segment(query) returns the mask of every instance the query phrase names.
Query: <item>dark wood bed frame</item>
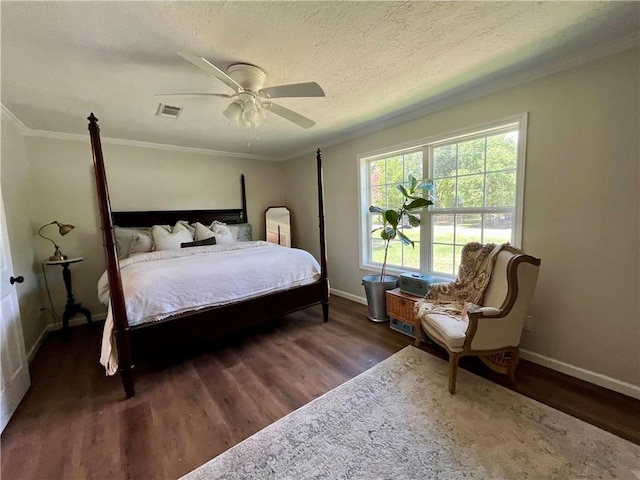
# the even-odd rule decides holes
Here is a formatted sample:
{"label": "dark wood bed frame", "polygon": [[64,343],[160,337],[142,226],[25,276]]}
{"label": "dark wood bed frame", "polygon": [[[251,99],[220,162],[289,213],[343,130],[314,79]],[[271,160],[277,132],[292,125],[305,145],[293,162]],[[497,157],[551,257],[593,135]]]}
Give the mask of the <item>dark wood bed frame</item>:
{"label": "dark wood bed frame", "polygon": [[157,224],[174,224],[179,220],[208,223],[218,220],[225,223],[247,223],[246,196],[244,174],[241,178],[242,194],[242,208],[222,210],[188,210],[132,212],[111,212],[110,202],[97,118],[92,113],[88,118],[96,181],[111,297],[111,306],[115,327],[114,332],[119,358],[118,368],[127,399],[135,394],[133,369],[135,360],[148,353],[174,349],[178,346],[182,347],[191,343],[200,343],[264,320],[318,304],[322,305],[324,322],[328,321],[329,301],[329,291],[326,254],[322,165],[321,152],[317,150],[317,175],[321,276],[316,282],[252,298],[244,301],[176,315],[165,320],[129,327],[115,242],[114,225],[122,227],[151,226]]}

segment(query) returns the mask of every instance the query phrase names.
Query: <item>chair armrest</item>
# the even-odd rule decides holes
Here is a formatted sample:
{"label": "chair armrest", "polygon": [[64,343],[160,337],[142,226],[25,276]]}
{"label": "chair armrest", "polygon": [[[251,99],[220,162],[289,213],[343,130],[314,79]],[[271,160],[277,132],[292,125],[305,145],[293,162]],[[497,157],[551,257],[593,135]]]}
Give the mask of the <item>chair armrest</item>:
{"label": "chair armrest", "polygon": [[468,313],[480,317],[493,317],[501,315],[501,310],[497,308],[493,307],[484,307],[477,306],[468,308]]}

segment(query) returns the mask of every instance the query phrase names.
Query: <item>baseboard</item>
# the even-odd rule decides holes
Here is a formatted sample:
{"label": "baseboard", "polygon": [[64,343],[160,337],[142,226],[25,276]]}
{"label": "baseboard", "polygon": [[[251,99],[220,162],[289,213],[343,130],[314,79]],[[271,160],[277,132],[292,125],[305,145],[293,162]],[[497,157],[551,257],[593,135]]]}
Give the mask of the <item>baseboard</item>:
{"label": "baseboard", "polygon": [[[29,364],[31,364],[42,344],[49,333],[53,331],[58,331],[62,329],[62,324],[58,322],[52,323],[46,325],[35,343],[31,348],[27,354],[27,360]],[[69,327],[72,327],[88,323],[83,315],[82,317],[75,317],[69,320]],[[93,322],[97,322],[104,321],[107,314],[106,312],[97,314],[91,316]]]}
{"label": "baseboard", "polygon": [[[87,323],[86,317],[82,316],[77,316],[69,320],[69,327],[79,326]],[[90,315],[93,322],[98,322],[102,321],[106,319],[106,312],[97,314]],[[57,323],[49,324],[50,330],[48,331],[58,331],[62,329],[62,324],[59,322],[55,322]]]}
{"label": "baseboard", "polygon": [[638,386],[594,372],[551,358],[529,351],[520,349],[520,357],[529,361],[571,376],[608,389],[640,400],[640,386]]}
{"label": "baseboard", "polygon": [[364,305],[368,305],[365,297],[361,297],[345,292],[331,288],[330,291],[332,295],[335,295],[339,297],[345,298]]}
{"label": "baseboard", "polygon": [[46,337],[51,330],[51,325],[47,324],[44,328],[37,340],[31,348],[27,354],[27,360],[29,364],[31,364],[36,354],[42,345]]}

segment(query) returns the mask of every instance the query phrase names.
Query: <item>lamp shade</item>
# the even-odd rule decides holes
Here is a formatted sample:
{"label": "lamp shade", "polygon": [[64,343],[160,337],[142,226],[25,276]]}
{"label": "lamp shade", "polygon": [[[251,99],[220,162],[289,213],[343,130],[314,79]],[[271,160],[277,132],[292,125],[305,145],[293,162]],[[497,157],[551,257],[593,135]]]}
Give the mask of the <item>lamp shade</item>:
{"label": "lamp shade", "polygon": [[38,235],[45,239],[50,241],[54,245],[55,249],[54,254],[48,258],[51,261],[61,261],[69,258],[61,252],[59,246],[50,238],[42,234],[43,229],[49,226],[53,225],[57,225],[59,234],[63,236],[67,234],[76,227],[72,225],[68,224],[63,224],[57,221],[54,221],[49,223],[42,226],[38,231]]}
{"label": "lamp shade", "polygon": [[58,223],[59,229],[59,234],[62,236],[66,235],[68,233],[75,228],[75,226],[68,224],[62,224]]}
{"label": "lamp shade", "polygon": [[239,102],[235,101],[229,105],[223,113],[225,117],[226,117],[233,123],[237,125],[242,125],[242,110],[243,110],[242,106]]}

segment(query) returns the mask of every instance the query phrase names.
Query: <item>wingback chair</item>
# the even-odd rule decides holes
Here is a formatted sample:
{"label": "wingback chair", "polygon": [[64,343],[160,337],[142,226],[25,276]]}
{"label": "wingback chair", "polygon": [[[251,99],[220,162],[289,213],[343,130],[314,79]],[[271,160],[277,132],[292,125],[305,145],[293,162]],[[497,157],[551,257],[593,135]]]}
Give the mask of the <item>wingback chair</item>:
{"label": "wingback chair", "polygon": [[416,345],[420,344],[424,330],[433,341],[446,349],[449,355],[449,392],[455,394],[458,363],[460,357],[469,355],[482,356],[499,353],[508,353],[507,375],[514,381],[515,370],[519,361],[519,345],[524,324],[535,288],[540,264],[540,259],[524,254],[521,250],[506,245],[497,255],[488,285],[485,292],[482,306],[468,312],[468,319],[430,312],[417,317],[422,328],[416,328]]}

